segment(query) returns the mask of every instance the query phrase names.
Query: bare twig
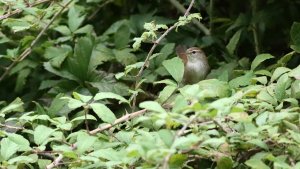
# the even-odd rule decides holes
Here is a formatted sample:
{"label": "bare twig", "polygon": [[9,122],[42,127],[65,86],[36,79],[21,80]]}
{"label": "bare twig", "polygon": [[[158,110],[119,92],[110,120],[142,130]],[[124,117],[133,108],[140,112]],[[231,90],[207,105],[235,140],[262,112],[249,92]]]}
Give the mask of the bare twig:
{"label": "bare twig", "polygon": [[139,110],[139,111],[128,114],[127,114],[116,120],[115,121],[113,124],[108,124],[104,126],[100,127],[89,132],[89,134],[95,134],[102,131],[106,130],[118,124],[134,118],[145,113],[148,110],[144,109],[141,109],[143,110]]}
{"label": "bare twig", "polygon": [[1,127],[4,127],[10,129],[20,130],[24,130],[26,128],[22,127],[19,127],[5,124],[0,124]]}
{"label": "bare twig", "polygon": [[[207,27],[197,20],[194,19],[192,22],[206,35],[210,35],[211,32],[210,31]],[[182,5],[176,0],[169,0],[172,5],[178,9],[181,13],[185,13],[186,11],[186,10],[183,5]]]}
{"label": "bare twig", "polygon": [[[185,131],[193,121],[197,119],[198,112],[197,114],[190,118],[190,120],[178,131],[174,137],[172,142],[171,149],[174,148],[174,144],[177,139],[184,134]],[[171,151],[170,154],[169,152],[165,158],[164,158],[162,166],[162,169],[168,169],[169,167],[169,161],[171,157],[173,154]]]}
{"label": "bare twig", "polygon": [[216,120],[213,120],[213,121],[216,125],[220,127],[220,129],[227,133],[228,134],[232,133],[233,132],[232,129],[231,129],[228,127],[223,125],[220,121]]}
{"label": "bare twig", "polygon": [[38,41],[41,37],[54,21],[64,10],[72,1],[73,0],[70,0],[54,15],[50,21],[41,31],[37,36],[32,42],[28,48],[15,60],[6,68],[4,72],[1,76],[0,78],[0,82],[2,81],[9,72],[16,64],[24,59],[31,53],[33,48],[37,43]]}
{"label": "bare twig", "polygon": [[[176,28],[176,24],[174,24],[165,31],[153,44],[153,45],[148,53],[143,65],[140,69],[137,75],[136,74],[135,90],[137,90],[139,86],[139,82],[142,74],[144,70],[149,63],[148,63],[152,54],[157,46],[161,41],[163,39],[167,36],[169,32]],[[194,0],[191,0],[191,2],[187,10],[185,11],[184,16],[186,17],[191,9],[194,3]],[[133,99],[133,103],[132,106],[134,110],[135,108],[136,101],[136,97],[135,95]]]}
{"label": "bare twig", "polygon": [[[51,169],[61,164],[62,163],[60,163],[63,158],[63,154],[59,154],[59,155],[53,162],[46,166],[46,169]],[[74,143],[71,147],[72,150],[75,150],[77,147]]]}
{"label": "bare twig", "polygon": [[[20,13],[24,11],[21,9],[15,9],[15,10],[4,15],[0,16],[0,21],[4,19],[8,18],[12,16]],[[52,0],[40,0],[31,4],[27,4],[28,7],[31,7],[39,5],[43,3],[49,2],[50,1],[54,1]]]}

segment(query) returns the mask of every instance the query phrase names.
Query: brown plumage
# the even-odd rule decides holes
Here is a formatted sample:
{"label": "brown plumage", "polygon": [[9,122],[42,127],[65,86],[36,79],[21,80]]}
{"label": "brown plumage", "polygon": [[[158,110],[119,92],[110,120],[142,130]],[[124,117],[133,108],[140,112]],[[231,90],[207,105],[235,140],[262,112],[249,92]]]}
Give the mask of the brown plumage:
{"label": "brown plumage", "polygon": [[183,83],[187,84],[191,84],[199,82],[201,80],[205,79],[210,70],[210,66],[209,66],[207,58],[205,54],[200,48],[196,47],[192,47],[186,50],[185,49],[183,46],[177,46],[176,48],[176,52],[179,57],[183,60],[185,68],[184,73]]}

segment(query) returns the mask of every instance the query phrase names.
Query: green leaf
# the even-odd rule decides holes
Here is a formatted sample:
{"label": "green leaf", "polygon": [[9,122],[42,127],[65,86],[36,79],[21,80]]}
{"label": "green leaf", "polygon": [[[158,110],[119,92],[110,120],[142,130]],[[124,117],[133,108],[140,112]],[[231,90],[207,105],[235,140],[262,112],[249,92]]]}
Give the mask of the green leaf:
{"label": "green leaf", "polygon": [[160,104],[154,101],[147,101],[140,103],[139,107],[144,108],[151,111],[162,113],[167,113],[161,106]]}
{"label": "green leaf", "polygon": [[234,162],[233,161],[230,157],[224,156],[222,156],[219,160],[218,158],[217,164],[217,168],[220,169],[232,169],[233,167]]}
{"label": "green leaf", "polygon": [[259,159],[253,158],[250,159],[245,162],[246,165],[254,169],[270,169],[268,166]]}
{"label": "green leaf", "polygon": [[300,80],[296,80],[292,83],[291,88],[291,96],[296,99],[300,99]]}
{"label": "green leaf", "polygon": [[229,85],[233,88],[237,88],[243,86],[247,86],[251,84],[251,81],[254,76],[253,72],[250,71],[248,72],[244,75],[243,76],[239,76],[233,79],[229,82]]}
{"label": "green leaf", "polygon": [[35,163],[38,159],[38,155],[36,154],[29,154],[31,155],[24,156],[20,156],[13,158],[8,161],[9,164],[20,163],[24,163],[26,164],[31,163]]}
{"label": "green leaf", "polygon": [[165,87],[159,94],[158,98],[158,102],[162,104],[163,103],[174,93],[177,88],[176,86],[169,85]]}
{"label": "green leaf", "polygon": [[130,38],[130,31],[129,27],[125,24],[123,24],[123,25],[119,27],[117,31],[114,35],[114,42],[117,49],[121,49],[125,47],[126,47],[129,42]]}
{"label": "green leaf", "polygon": [[54,68],[61,68],[61,66],[64,61],[69,54],[72,50],[71,46],[63,45],[59,47],[52,47],[52,46],[47,48],[45,52],[45,58],[49,59],[51,64]]}
{"label": "green leaf", "polygon": [[24,104],[20,98],[16,98],[15,100],[5,107],[0,110],[0,116],[4,117],[5,115],[6,114],[14,111],[15,112],[20,112],[24,111],[23,104]]}
{"label": "green leaf", "polygon": [[117,50],[113,50],[113,52],[117,61],[120,63],[125,66],[136,63],[136,59],[137,60],[135,55],[131,53],[132,51],[132,49],[126,48],[125,49]]}
{"label": "green leaf", "polygon": [[163,47],[160,51],[159,53],[161,53],[155,60],[155,64],[158,66],[160,66],[163,61],[166,60],[169,55],[171,55],[174,51],[175,44],[173,43],[167,43],[167,44],[163,46]]}
{"label": "green leaf", "polygon": [[274,70],[276,71],[274,71],[272,76],[270,82],[271,83],[276,80],[283,74],[288,72],[292,70],[291,69],[284,67],[279,67]]}
{"label": "green leaf", "polygon": [[86,151],[91,147],[92,147],[95,142],[97,139],[97,137],[91,136],[88,134],[84,132],[80,132],[77,137],[77,144],[76,142],[77,147],[76,151],[80,153],[81,154],[82,154]]}
{"label": "green leaf", "polygon": [[262,62],[269,59],[273,58],[275,57],[269,54],[261,54],[257,56],[256,57],[253,61],[251,65],[251,70],[255,70]]}
{"label": "green leaf", "polygon": [[290,34],[293,44],[299,48],[300,46],[300,23],[298,22],[294,22],[291,28],[290,33]]}
{"label": "green leaf", "polygon": [[90,104],[90,105],[93,110],[98,116],[99,118],[105,122],[112,124],[116,119],[116,117],[112,111],[107,107],[103,104],[99,103],[94,103]]}
{"label": "green leaf", "polygon": [[47,127],[43,125],[38,125],[35,129],[33,133],[34,138],[34,142],[38,145],[40,145],[45,142],[54,131],[52,128]]}
{"label": "green leaf", "polygon": [[87,96],[80,94],[76,92],[73,92],[72,95],[73,95],[75,99],[79,100],[85,103],[89,102],[93,97],[91,96]]}
{"label": "green leaf", "polygon": [[162,129],[158,131],[158,133],[160,137],[160,139],[164,142],[167,147],[171,147],[172,146],[174,134],[170,131],[172,130]]}
{"label": "green leaf", "polygon": [[30,144],[28,140],[26,139],[21,135],[12,133],[13,134],[8,134],[8,139],[12,141],[13,142],[18,145],[18,150],[21,151],[28,151],[32,149],[30,146]]}
{"label": "green leaf", "polygon": [[125,103],[129,103],[129,101],[123,97],[117,94],[109,92],[99,92],[101,93],[97,93],[94,98],[94,100],[110,99],[115,99],[120,101],[121,102]]}
{"label": "green leaf", "polygon": [[73,110],[82,106],[86,104],[81,101],[76,99],[75,99],[67,97],[61,97],[61,99],[69,100],[68,101],[68,107],[72,110]]}
{"label": "green leaf", "polygon": [[243,30],[238,30],[232,37],[226,47],[229,53],[232,55],[234,54],[234,50],[235,51],[241,35],[242,31]]}
{"label": "green leaf", "polygon": [[182,61],[179,57],[176,57],[172,58],[173,59],[163,61],[163,65],[170,74],[178,83],[182,81],[183,76],[184,72],[184,65]]}
{"label": "green leaf", "polygon": [[19,147],[18,145],[9,139],[7,138],[3,138],[1,141],[0,146],[1,144],[0,150],[1,148],[1,157],[5,160],[7,160],[18,151]]}
{"label": "green leaf", "polygon": [[277,100],[281,102],[285,97],[286,95],[286,88],[289,86],[287,86],[290,79],[289,78],[287,74],[282,75],[278,80],[275,88],[275,95]]}
{"label": "green leaf", "polygon": [[85,18],[85,16],[83,15],[81,15],[82,9],[79,8],[79,6],[74,6],[76,5],[72,6],[69,10],[68,15],[68,25],[71,31],[71,32],[75,32],[80,26],[83,22]]}
{"label": "green leaf", "polygon": [[221,97],[226,97],[230,96],[231,92],[230,88],[227,82],[225,82],[215,79],[209,79],[207,80],[203,80],[198,83],[199,87],[199,93],[197,93],[197,96],[201,98],[211,98],[218,97],[223,98]]}
{"label": "green leaf", "polygon": [[297,67],[290,71],[289,75],[290,77],[294,77],[294,78],[299,80],[300,78],[300,65],[297,66]]}
{"label": "green leaf", "polygon": [[61,25],[56,27],[53,29],[61,33],[62,35],[69,36],[71,35],[71,33],[70,29],[66,26],[65,25]]}
{"label": "green leaf", "polygon": [[93,70],[95,69],[94,67],[92,68],[90,64],[94,44],[93,40],[89,37],[82,37],[81,39],[80,37],[75,45],[74,54],[72,57],[68,57],[68,70],[79,79],[82,81],[88,81],[92,79],[93,75]]}

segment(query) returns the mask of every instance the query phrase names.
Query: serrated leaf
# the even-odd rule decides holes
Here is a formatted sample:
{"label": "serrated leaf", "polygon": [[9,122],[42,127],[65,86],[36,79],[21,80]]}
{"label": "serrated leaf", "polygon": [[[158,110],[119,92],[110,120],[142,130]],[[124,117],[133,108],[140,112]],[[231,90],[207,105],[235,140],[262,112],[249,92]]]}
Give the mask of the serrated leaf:
{"label": "serrated leaf", "polygon": [[0,110],[0,116],[4,117],[5,115],[5,114],[9,113],[13,111],[18,112],[24,111],[23,104],[24,104],[20,98],[16,98],[15,100],[5,107]]}
{"label": "serrated leaf", "polygon": [[179,57],[176,57],[172,58],[173,59],[163,61],[163,65],[170,74],[178,83],[182,81],[183,76],[184,72],[184,65],[182,61]]}
{"label": "serrated leaf", "polygon": [[289,78],[287,74],[282,75],[278,80],[275,88],[275,95],[277,100],[281,102],[285,97],[286,95],[286,89],[288,84]]}
{"label": "serrated leaf", "polygon": [[7,138],[3,138],[1,141],[0,146],[1,144],[1,151],[0,149],[1,156],[4,160],[8,160],[10,157],[16,153],[19,147],[18,146],[18,145],[9,139]]}

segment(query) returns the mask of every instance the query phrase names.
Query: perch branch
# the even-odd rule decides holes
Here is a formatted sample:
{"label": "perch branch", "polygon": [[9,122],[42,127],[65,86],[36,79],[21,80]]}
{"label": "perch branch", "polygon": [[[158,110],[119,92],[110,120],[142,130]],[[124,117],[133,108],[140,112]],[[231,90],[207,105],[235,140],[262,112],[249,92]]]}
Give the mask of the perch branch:
{"label": "perch branch", "polygon": [[108,129],[118,124],[134,118],[145,113],[147,110],[145,109],[141,109],[143,110],[140,110],[136,112],[128,114],[127,114],[116,120],[115,121],[113,124],[108,124],[104,126],[97,128],[89,132],[89,134],[91,134],[92,135],[97,133]]}
{"label": "perch branch", "polygon": [[50,21],[41,31],[37,36],[32,42],[28,48],[15,60],[6,68],[5,69],[4,73],[2,74],[0,78],[0,82],[1,82],[13,67],[19,62],[23,60],[31,53],[33,48],[37,43],[38,41],[45,32],[55,20],[72,1],[73,0],[70,0],[54,15]]}
{"label": "perch branch", "polygon": [[[59,155],[56,159],[55,158],[53,162],[46,166],[46,169],[51,169],[55,167],[56,167],[61,164],[62,163],[60,163],[63,158],[63,154],[59,154]],[[78,147],[74,144],[72,146],[71,144],[71,149],[74,150]]]}
{"label": "perch branch", "polygon": [[[136,77],[135,89],[137,89],[139,85],[138,84],[138,83],[140,80],[142,74],[145,68],[149,61],[152,54],[157,46],[161,41],[163,39],[167,36],[169,32],[176,28],[176,24],[174,24],[165,31],[153,44],[153,45],[148,53],[143,65],[140,69]],[[194,0],[191,0],[191,2],[187,10],[185,11],[184,16],[186,17],[191,9],[194,3]],[[133,104],[132,106],[134,111],[136,104],[136,97],[138,96],[134,96],[133,100]]]}
{"label": "perch branch", "polygon": [[[192,22],[206,35],[210,35],[210,31],[207,27],[197,20],[194,19]],[[169,0],[172,5],[176,8],[182,13],[185,13],[186,11],[186,10],[182,4],[181,4],[176,0]]]}

